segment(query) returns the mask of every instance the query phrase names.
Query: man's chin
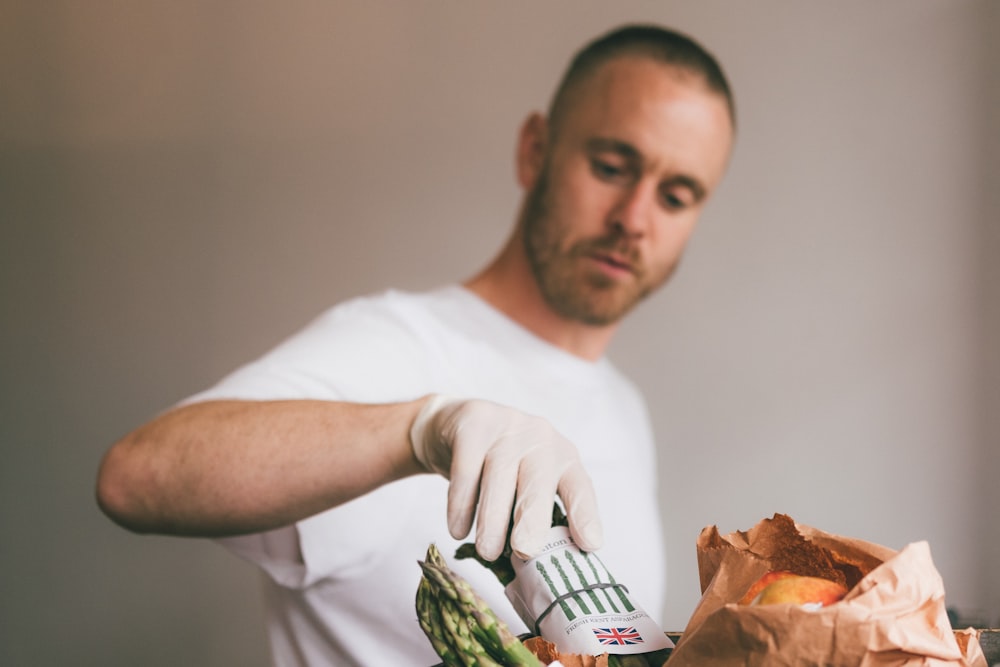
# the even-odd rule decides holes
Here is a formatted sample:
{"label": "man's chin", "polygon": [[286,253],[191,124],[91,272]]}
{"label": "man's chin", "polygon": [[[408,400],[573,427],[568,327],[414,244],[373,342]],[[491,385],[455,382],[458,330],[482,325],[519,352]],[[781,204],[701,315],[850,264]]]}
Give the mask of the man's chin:
{"label": "man's chin", "polygon": [[631,294],[610,294],[606,293],[598,293],[588,296],[580,295],[576,298],[571,300],[564,300],[554,305],[557,312],[565,318],[585,324],[589,326],[602,327],[608,326],[618,323],[627,313],[631,311],[641,298]]}

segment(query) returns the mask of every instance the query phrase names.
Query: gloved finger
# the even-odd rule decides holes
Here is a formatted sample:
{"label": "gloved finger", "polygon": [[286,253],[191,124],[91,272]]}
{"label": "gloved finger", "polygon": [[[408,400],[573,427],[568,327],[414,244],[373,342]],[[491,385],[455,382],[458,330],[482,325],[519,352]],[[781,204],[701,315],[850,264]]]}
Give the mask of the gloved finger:
{"label": "gloved finger", "polygon": [[476,550],[482,558],[492,561],[499,557],[505,547],[512,509],[515,498],[519,460],[506,454],[501,447],[488,454],[484,462],[479,491],[477,518]]}
{"label": "gloved finger", "polygon": [[553,504],[555,500],[558,480],[552,475],[535,470],[521,476],[519,480],[510,541],[511,547],[515,554],[524,559],[533,558],[539,554],[547,540],[552,523]]}
{"label": "gloved finger", "polygon": [[558,493],[563,502],[569,525],[570,533],[579,548],[584,551],[593,551],[603,546],[603,527],[601,523],[596,494],[591,479],[580,463],[570,467],[564,474],[558,486]]}
{"label": "gloved finger", "polygon": [[468,433],[461,432],[454,434],[453,453],[449,477],[450,481],[447,502],[447,519],[450,534],[456,539],[464,539],[470,532],[476,512],[486,449],[477,445],[481,438],[469,437]]}

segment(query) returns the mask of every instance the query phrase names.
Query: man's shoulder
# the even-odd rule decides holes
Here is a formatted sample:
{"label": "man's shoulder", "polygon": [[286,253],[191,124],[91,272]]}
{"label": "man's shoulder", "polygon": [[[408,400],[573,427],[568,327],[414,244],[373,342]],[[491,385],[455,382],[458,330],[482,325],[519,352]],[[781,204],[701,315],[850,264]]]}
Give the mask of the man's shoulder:
{"label": "man's shoulder", "polygon": [[351,298],[336,304],[318,316],[312,326],[342,328],[346,325],[356,328],[367,326],[416,334],[448,337],[477,331],[484,326],[483,322],[493,322],[494,314],[464,287],[458,284],[448,284],[420,291],[391,288]]}
{"label": "man's shoulder", "polygon": [[461,292],[457,285],[445,285],[436,288],[420,291],[387,288],[383,290],[349,298],[335,304],[321,314],[319,318],[372,315],[373,316],[430,312],[436,307],[457,301]]}
{"label": "man's shoulder", "polygon": [[454,313],[462,310],[462,295],[459,286],[444,286],[426,291],[412,291],[389,289],[349,298],[334,305],[318,315],[292,340],[298,343],[306,342],[326,347],[335,343],[340,347],[358,351],[371,350],[379,354],[394,355],[414,346],[433,345],[435,340],[453,335]]}

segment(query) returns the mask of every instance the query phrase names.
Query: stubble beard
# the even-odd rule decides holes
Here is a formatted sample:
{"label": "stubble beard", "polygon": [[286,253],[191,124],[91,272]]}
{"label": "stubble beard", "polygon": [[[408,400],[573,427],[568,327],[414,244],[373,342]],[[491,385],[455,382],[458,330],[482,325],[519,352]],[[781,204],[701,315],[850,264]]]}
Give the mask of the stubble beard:
{"label": "stubble beard", "polygon": [[[524,239],[525,251],[537,284],[548,306],[563,318],[593,326],[606,326],[616,323],[638,303],[669,278],[672,266],[651,277],[637,250],[620,231],[577,241],[566,250],[564,241],[569,232],[567,224],[554,214],[549,195],[547,173],[543,172],[528,196],[524,212]],[[628,258],[633,268],[633,280],[625,282],[597,272],[586,272],[580,264],[595,251],[616,253]]]}

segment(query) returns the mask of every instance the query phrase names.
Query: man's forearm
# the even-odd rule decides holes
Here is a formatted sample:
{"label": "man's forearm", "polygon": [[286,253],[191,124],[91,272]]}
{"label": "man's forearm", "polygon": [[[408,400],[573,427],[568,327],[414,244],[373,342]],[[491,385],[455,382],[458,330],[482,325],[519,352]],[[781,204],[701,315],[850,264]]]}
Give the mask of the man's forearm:
{"label": "man's forearm", "polygon": [[211,401],[174,409],[126,436],[111,448],[101,465],[97,490],[99,506],[114,520],[130,530],[181,535],[222,536],[266,530],[294,522],[357,497],[388,482],[424,471],[413,455],[407,432],[423,400],[381,406],[303,400],[299,401]]}

